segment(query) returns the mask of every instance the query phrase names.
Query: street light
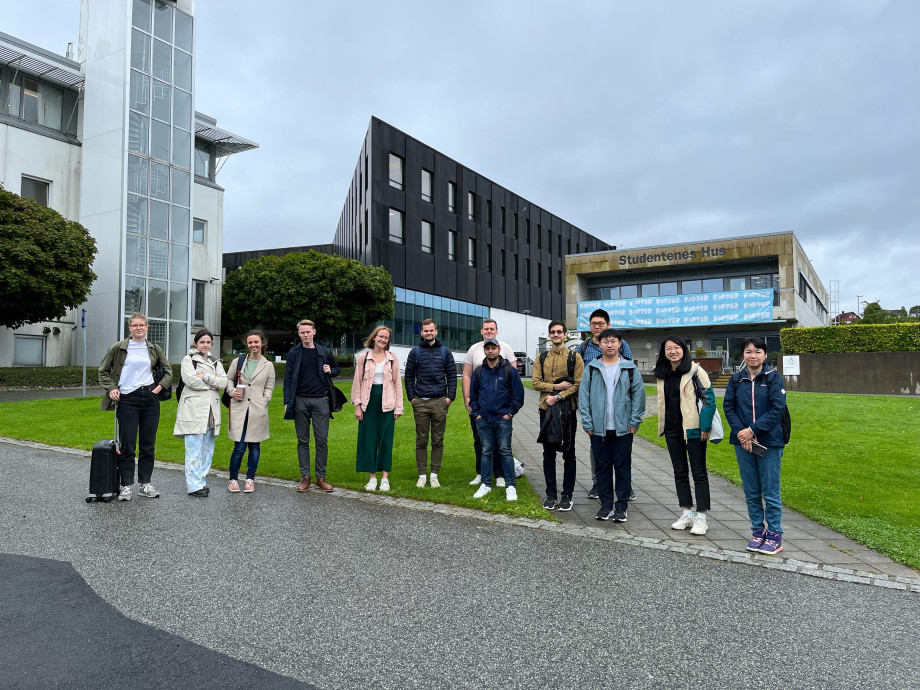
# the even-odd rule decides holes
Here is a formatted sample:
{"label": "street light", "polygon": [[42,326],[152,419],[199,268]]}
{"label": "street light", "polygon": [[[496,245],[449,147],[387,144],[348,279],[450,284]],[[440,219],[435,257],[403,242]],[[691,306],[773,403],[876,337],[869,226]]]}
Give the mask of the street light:
{"label": "street light", "polygon": [[523,372],[525,377],[527,374],[527,369],[529,361],[528,342],[528,338],[529,316],[532,312],[528,309],[526,309],[521,312],[525,317],[525,343],[524,354],[525,352],[524,370]]}

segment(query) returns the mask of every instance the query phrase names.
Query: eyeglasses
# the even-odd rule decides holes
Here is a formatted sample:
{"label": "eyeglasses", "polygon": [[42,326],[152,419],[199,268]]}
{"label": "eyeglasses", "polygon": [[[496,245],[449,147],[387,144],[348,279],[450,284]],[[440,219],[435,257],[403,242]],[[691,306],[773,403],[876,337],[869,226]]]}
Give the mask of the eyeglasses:
{"label": "eyeglasses", "polygon": [[557,334],[563,334],[566,332],[563,330],[550,330],[549,333],[550,335]]}
{"label": "eyeglasses", "polygon": [[607,322],[593,321],[589,323],[591,327],[605,327],[608,325]]}

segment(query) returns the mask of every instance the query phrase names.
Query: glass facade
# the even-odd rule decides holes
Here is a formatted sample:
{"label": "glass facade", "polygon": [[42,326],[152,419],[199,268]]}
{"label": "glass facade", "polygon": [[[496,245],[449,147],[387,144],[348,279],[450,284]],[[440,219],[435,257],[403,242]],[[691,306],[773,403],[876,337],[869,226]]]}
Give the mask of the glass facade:
{"label": "glass facade", "polygon": [[693,294],[752,289],[772,289],[774,293],[774,306],[779,306],[779,274],[753,274],[752,275],[683,280],[676,282],[663,282],[633,283],[610,286],[597,286],[588,288],[588,300],[612,300],[642,297],[655,297],[682,294]]}
{"label": "glass facade", "polygon": [[130,57],[130,77],[128,127],[128,194],[126,199],[124,304],[125,330],[127,335],[127,318],[135,311],[146,312],[150,321],[149,338],[163,347],[171,360],[176,361],[186,353],[189,330],[190,259],[193,141],[192,53],[193,43],[193,18],[168,3],[151,0],[133,0]]}
{"label": "glass facade", "polygon": [[417,345],[420,340],[421,321],[427,318],[433,318],[438,328],[438,337],[444,345],[453,350],[466,350],[474,343],[480,340],[482,323],[489,315],[489,307],[446,298],[402,288],[395,288],[396,298],[394,319],[383,323],[393,331],[393,345],[410,346]]}

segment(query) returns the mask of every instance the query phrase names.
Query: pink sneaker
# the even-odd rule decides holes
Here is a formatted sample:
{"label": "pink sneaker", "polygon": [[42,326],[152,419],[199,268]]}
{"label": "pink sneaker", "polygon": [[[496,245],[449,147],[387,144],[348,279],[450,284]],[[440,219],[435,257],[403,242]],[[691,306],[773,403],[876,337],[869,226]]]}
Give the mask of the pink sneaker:
{"label": "pink sneaker", "polygon": [[254,492],[254,480],[246,478],[243,491],[247,493],[251,493]]}
{"label": "pink sneaker", "polygon": [[228,487],[229,492],[236,493],[240,492],[239,482],[235,479],[231,479],[229,482]]}

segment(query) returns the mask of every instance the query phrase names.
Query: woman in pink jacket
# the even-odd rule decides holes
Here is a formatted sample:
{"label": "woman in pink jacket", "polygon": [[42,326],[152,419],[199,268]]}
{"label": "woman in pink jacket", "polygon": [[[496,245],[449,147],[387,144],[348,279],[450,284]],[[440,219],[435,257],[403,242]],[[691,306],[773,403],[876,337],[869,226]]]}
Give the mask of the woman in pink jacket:
{"label": "woman in pink jacket", "polygon": [[394,430],[394,421],[403,413],[403,397],[399,361],[389,350],[392,331],[384,326],[377,326],[364,343],[368,350],[357,357],[351,396],[355,409],[355,416],[359,421],[356,468],[356,472],[370,472],[370,479],[364,489],[371,491],[377,490],[377,471],[382,472],[379,490],[388,491],[390,487],[388,477],[392,467],[392,454]]}

